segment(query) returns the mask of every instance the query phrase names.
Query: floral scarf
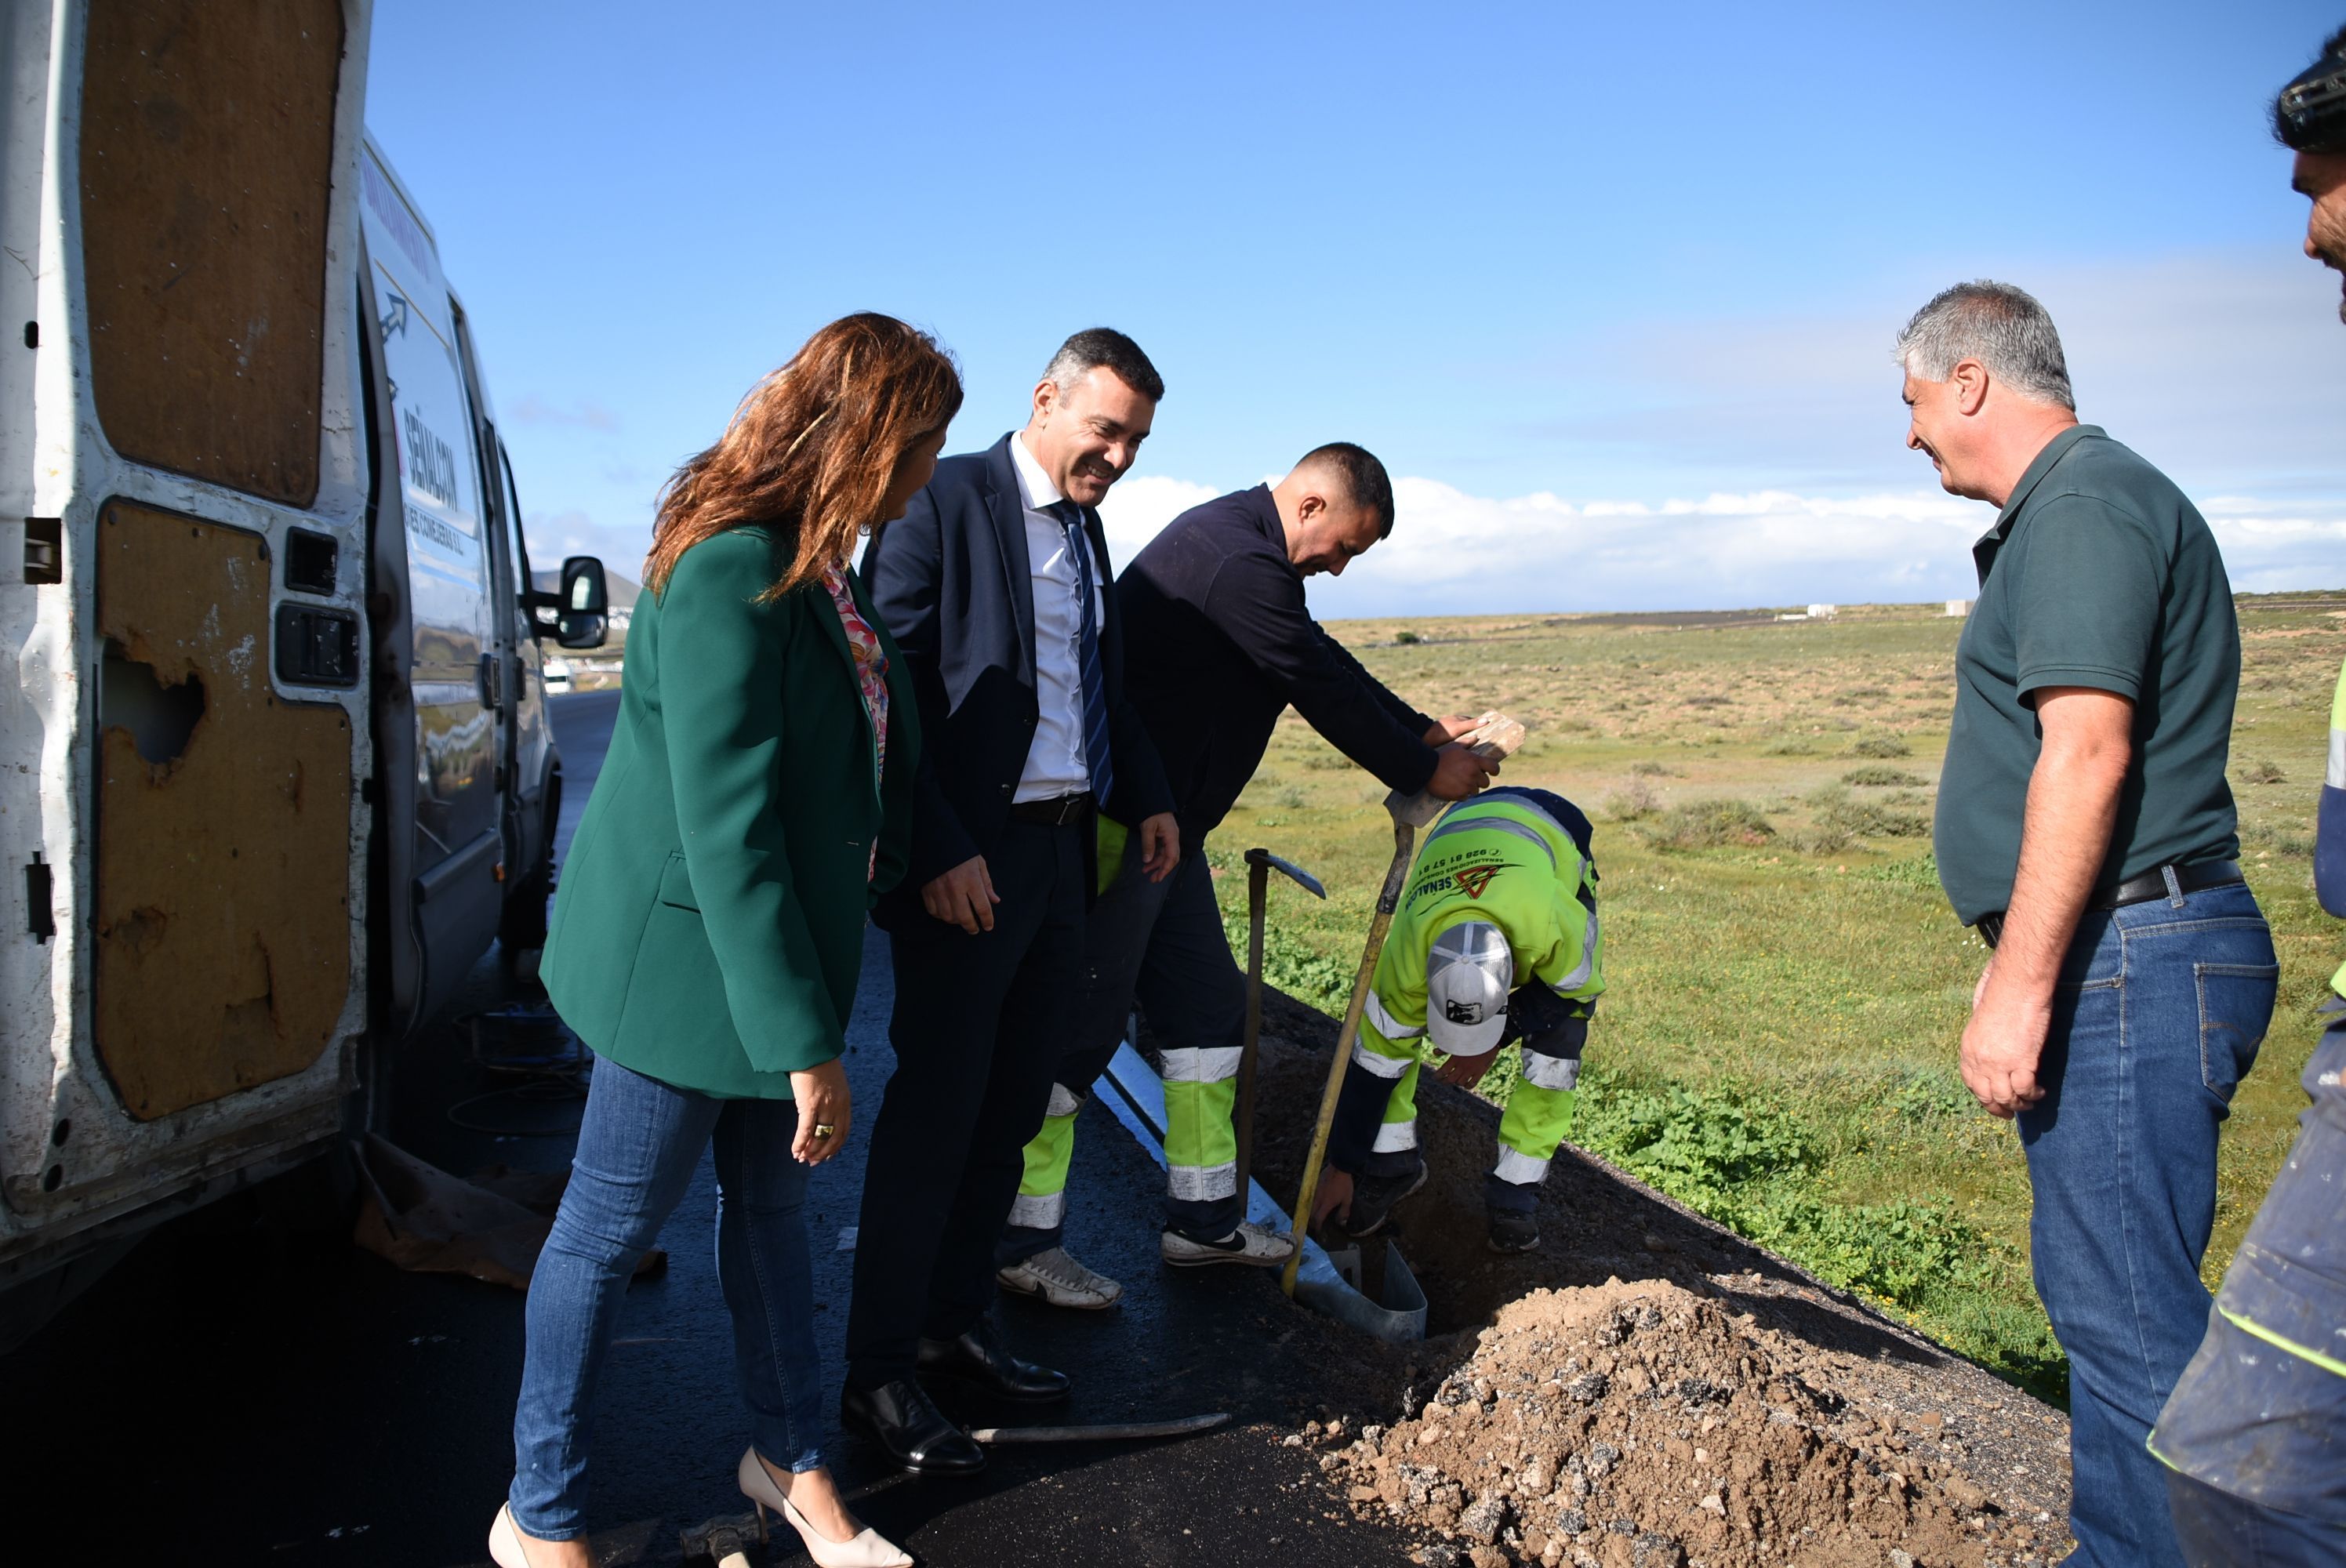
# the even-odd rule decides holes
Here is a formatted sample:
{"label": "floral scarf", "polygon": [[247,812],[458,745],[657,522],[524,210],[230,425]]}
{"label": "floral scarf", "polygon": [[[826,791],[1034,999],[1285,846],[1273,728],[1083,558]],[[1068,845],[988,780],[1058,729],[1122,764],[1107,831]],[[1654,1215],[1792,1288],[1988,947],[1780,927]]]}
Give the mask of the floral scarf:
{"label": "floral scarf", "polygon": [[[875,631],[857,609],[842,565],[833,565],[825,568],[822,581],[837,612],[850,648],[862,699],[873,734],[875,791],[884,775],[888,729],[889,694],[885,679],[889,662]],[[875,835],[867,878],[876,871],[877,840]]]}

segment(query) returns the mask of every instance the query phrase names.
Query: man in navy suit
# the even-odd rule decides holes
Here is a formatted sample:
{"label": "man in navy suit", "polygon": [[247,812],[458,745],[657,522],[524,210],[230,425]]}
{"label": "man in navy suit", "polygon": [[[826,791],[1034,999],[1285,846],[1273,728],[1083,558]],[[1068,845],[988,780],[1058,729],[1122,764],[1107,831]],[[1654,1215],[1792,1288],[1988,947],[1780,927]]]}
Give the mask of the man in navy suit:
{"label": "man in navy suit", "polygon": [[1181,858],[1172,799],[1155,748],[1123,695],[1122,632],[1096,503],[1135,462],[1164,390],[1160,376],[1129,337],[1097,328],[1067,339],[1034,388],[1029,423],[984,452],[947,457],[903,517],[874,536],[862,566],[872,600],[908,664],[924,736],[908,877],[876,911],[890,936],[897,984],[891,1038],[899,1061],[872,1129],[848,1331],[842,1418],[910,1471],[956,1473],[980,1469],[984,1451],[931,1402],[921,1379],[954,1376],[1001,1398],[1044,1401],[1066,1396],[1066,1377],[1011,1355],[992,1319],[994,1239],[1021,1181],[1024,1145],[1043,1125],[1062,1040],[1058,1022],[1078,985],[1088,892],[1096,874],[1096,812],[1131,826],[1147,874],[1162,880]]}

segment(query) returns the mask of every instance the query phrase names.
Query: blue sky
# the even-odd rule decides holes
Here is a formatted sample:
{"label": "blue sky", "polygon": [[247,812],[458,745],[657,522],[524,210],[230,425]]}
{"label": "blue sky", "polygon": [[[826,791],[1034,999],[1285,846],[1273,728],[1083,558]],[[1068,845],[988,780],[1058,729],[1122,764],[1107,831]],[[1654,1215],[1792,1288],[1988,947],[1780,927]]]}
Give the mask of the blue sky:
{"label": "blue sky", "polygon": [[2241,587],[2334,586],[2346,579],[2346,347],[2335,279],[2296,253],[2304,211],[2259,116],[2340,15],[2320,5],[1618,6],[1193,5],[1043,13],[979,6],[378,3],[367,118],[430,219],[482,344],[538,555],[591,547],[633,575],[660,479],[718,433],[740,395],[828,319],[879,308],[933,330],[960,357],[970,391],[951,446],[980,446],[1020,421],[1037,369],[1066,331],[1105,322],[1134,333],[1168,381],[1154,438],[1107,509],[1123,553],[1186,504],[1272,475],[1321,440],[1359,440],[1386,459],[1402,503],[1394,538],[1313,596],[1323,616],[1720,606],[1963,596],[1985,508],[1940,496],[1924,459],[1906,452],[1888,342],[1912,307],[1959,277],[2001,276],[2039,293],[2063,330],[2082,412],[2168,470],[2208,512]]}

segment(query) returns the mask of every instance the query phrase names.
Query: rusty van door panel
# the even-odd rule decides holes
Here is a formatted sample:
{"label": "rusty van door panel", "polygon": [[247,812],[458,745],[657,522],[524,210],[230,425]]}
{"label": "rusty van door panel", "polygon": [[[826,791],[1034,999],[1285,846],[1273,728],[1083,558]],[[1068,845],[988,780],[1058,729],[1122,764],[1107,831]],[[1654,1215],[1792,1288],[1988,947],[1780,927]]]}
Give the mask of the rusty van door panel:
{"label": "rusty van door panel", "polygon": [[81,196],[93,387],[99,421],[123,459],[304,508],[318,495],[327,227],[335,143],[335,102],[344,34],[339,0],[117,0],[89,7],[81,122]]}
{"label": "rusty van door panel", "polygon": [[271,551],[254,534],[117,500],[100,513],[97,544],[97,625],[105,645],[99,700],[93,1044],[129,1114],[147,1121],[305,1070],[327,1050],[348,998],[352,722],[341,706],[281,700],[270,681]]}

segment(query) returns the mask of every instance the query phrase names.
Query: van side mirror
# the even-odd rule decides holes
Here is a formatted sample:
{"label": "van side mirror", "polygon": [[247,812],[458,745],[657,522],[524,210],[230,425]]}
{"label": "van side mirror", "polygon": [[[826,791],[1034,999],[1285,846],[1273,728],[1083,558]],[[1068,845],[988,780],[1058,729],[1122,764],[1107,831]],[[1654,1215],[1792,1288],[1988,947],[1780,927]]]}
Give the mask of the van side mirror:
{"label": "van side mirror", "polygon": [[564,560],[558,590],[556,643],[565,648],[584,649],[603,647],[607,638],[608,588],[605,567],[599,557],[574,555]]}

